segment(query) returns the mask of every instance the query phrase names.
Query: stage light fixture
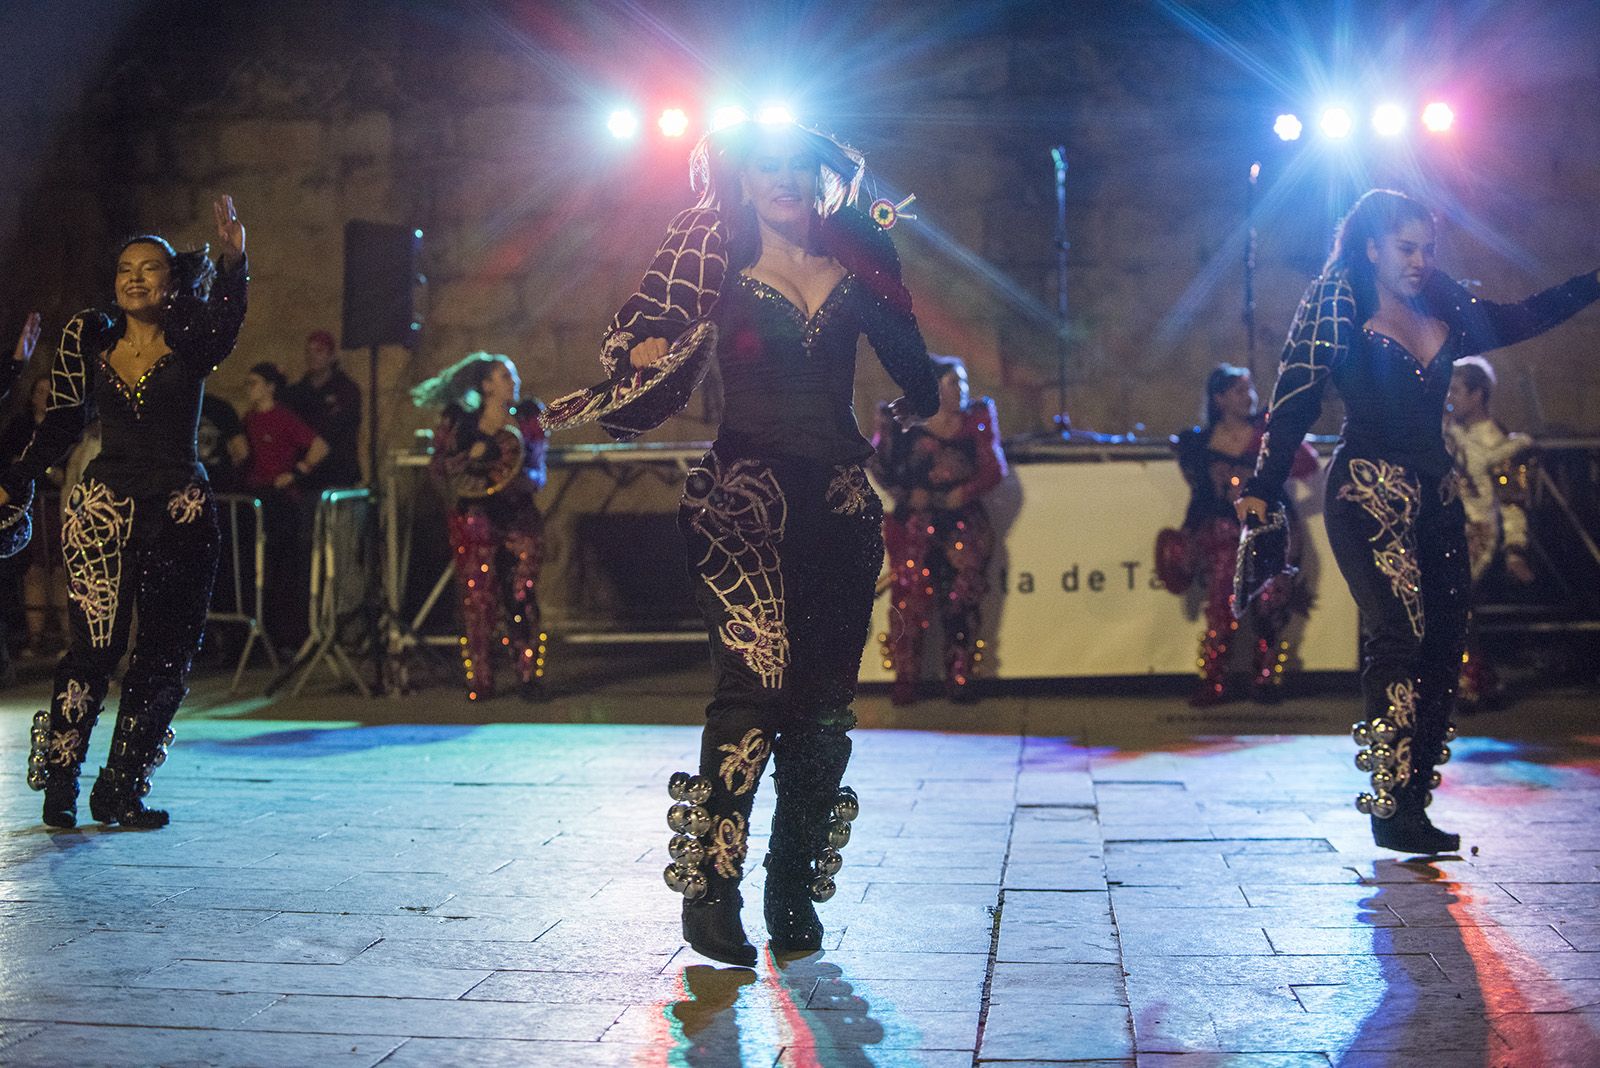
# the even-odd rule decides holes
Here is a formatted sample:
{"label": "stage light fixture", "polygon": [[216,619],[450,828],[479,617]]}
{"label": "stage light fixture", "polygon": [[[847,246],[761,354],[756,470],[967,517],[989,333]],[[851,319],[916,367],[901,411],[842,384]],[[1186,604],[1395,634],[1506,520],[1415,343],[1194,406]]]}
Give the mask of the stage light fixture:
{"label": "stage light fixture", "polygon": [[1397,104],[1391,103],[1385,103],[1378,106],[1374,111],[1372,119],[1373,127],[1378,134],[1388,137],[1397,136],[1403,132],[1406,124],[1406,118],[1404,110]]}
{"label": "stage light fixture", "polygon": [[688,116],[682,108],[667,108],[661,114],[658,121],[658,126],[662,134],[667,137],[674,138],[683,136],[687,130],[689,125]]}
{"label": "stage light fixture", "polygon": [[749,116],[745,108],[737,105],[724,105],[714,109],[711,122],[711,127],[713,131],[747,121]]}
{"label": "stage light fixture", "polygon": [[1452,128],[1455,118],[1455,114],[1449,105],[1441,101],[1430,102],[1422,111],[1422,122],[1429,131],[1436,133],[1443,133]]}
{"label": "stage light fixture", "polygon": [[1342,107],[1330,107],[1324,110],[1320,120],[1320,127],[1324,135],[1332,139],[1342,139],[1350,134],[1353,124],[1349,111]]}
{"label": "stage light fixture", "polygon": [[637,115],[628,109],[618,109],[611,112],[607,119],[606,126],[611,135],[619,140],[626,140],[631,138],[637,133],[639,122]]}
{"label": "stage light fixture", "polygon": [[770,125],[782,125],[791,124],[796,121],[795,114],[788,105],[781,103],[768,103],[759,108],[756,114],[756,120],[760,123]]}
{"label": "stage light fixture", "polygon": [[1303,130],[1303,123],[1297,116],[1291,113],[1285,113],[1277,116],[1272,128],[1274,133],[1282,140],[1286,142],[1295,141],[1301,137]]}

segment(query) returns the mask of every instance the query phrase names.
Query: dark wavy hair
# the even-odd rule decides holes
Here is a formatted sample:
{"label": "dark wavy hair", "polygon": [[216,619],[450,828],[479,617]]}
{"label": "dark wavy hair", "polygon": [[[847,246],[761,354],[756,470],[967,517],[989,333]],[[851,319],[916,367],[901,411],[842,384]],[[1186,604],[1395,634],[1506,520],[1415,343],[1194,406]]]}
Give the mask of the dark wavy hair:
{"label": "dark wavy hair", "polygon": [[753,206],[741,202],[739,176],[765,137],[788,135],[816,157],[819,174],[819,193],[815,207],[818,221],[856,202],[866,170],[863,154],[833,136],[796,124],[773,125],[747,120],[731,124],[706,134],[695,146],[690,155],[690,189],[698,195],[697,208],[717,210],[728,230],[729,269],[736,269],[754,262],[759,256],[759,229]]}
{"label": "dark wavy hair", "polygon": [[164,237],[154,234],[139,234],[124,239],[116,249],[118,259],[129,248],[137,244],[149,244],[160,250],[166,258],[172,277],[173,291],[168,304],[186,301],[202,303],[208,301],[212,284],[217,271],[209,256],[209,246],[203,246],[199,249],[179,252]]}
{"label": "dark wavy hair", "polygon": [[480,411],[483,403],[482,384],[497,365],[503,365],[510,374],[513,385],[513,404],[516,404],[521,392],[520,377],[512,360],[504,355],[478,351],[468,355],[412,389],[411,398],[416,406],[443,409],[455,408],[470,414]]}
{"label": "dark wavy hair", "polygon": [[1207,376],[1202,407],[1204,423],[1207,429],[1211,429],[1220,421],[1221,413],[1215,398],[1229,389],[1240,379],[1250,377],[1250,372],[1247,368],[1223,362],[1217,365]]}
{"label": "dark wavy hair", "polygon": [[254,365],[249,369],[249,373],[255,375],[273,387],[275,396],[283,391],[288,384],[287,377],[275,362],[263,361]]}
{"label": "dark wavy hair", "polygon": [[1385,189],[1372,189],[1359,198],[1336,227],[1332,249],[1323,270],[1324,276],[1340,268],[1346,273],[1354,291],[1358,324],[1366,322],[1379,308],[1374,265],[1367,258],[1367,244],[1397,232],[1408,221],[1422,221],[1432,228],[1437,226],[1432,212],[1419,202],[1401,192]]}

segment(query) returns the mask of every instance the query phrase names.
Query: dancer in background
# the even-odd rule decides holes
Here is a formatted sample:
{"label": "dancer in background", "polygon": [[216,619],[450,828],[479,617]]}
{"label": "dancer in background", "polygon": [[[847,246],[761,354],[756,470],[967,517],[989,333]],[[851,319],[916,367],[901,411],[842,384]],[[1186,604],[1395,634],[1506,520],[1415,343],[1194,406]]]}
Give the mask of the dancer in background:
{"label": "dancer in background", "polygon": [[[30,531],[30,503],[0,509],[0,595],[6,602],[0,605],[0,690],[14,684],[16,676],[12,663],[11,632],[20,624],[27,626],[24,590],[31,560],[21,552]],[[48,377],[39,376],[31,388],[28,406],[15,414],[0,435],[0,464],[10,464],[25,448],[37,423],[42,420],[49,391]],[[41,316],[34,311],[26,319],[9,361],[0,361],[0,403],[6,399],[12,386],[30,361],[41,332]],[[28,627],[32,644],[32,628]]]}
{"label": "dancer in background", "polygon": [[976,700],[972,684],[984,656],[980,611],[996,537],[981,498],[1001,483],[1008,471],[991,398],[970,399],[966,367],[958,357],[936,356],[931,359],[939,376],[940,409],[921,425],[901,430],[886,404],[879,408],[873,472],[893,500],[893,512],[885,521],[885,539],[892,579],[889,632],[881,637],[885,664],[897,673],[891,695],[895,705],[915,702],[924,636],[936,617],[942,624],[946,696],[959,703]]}
{"label": "dancer in background", "polygon": [[[852,704],[882,556],[882,507],[861,466],[873,453],[854,420],[852,400],[857,342],[862,333],[908,398],[894,410],[926,418],[938,411],[938,387],[889,236],[852,205],[864,171],[861,155],[829,137],[797,126],[742,122],[707,134],[691,156],[691,177],[700,203],[676,217],[638,292],[625,303],[606,334],[601,361],[631,392],[645,379],[635,369],[685,366],[714,339],[726,405],[714,446],[688,474],[679,518],[697,601],[708,630],[716,680],[702,739],[698,775],[673,775],[669,885],[683,893],[682,930],[692,949],[715,960],[751,967],[758,958],[742,927],[740,889],[755,792],[770,755],[774,759],[777,797],[768,855],[764,911],[771,946],[778,951],[815,951],[824,931],[812,903],[830,898],[858,802],[840,783],[851,753]],[[671,393],[680,408],[688,390]]]}
{"label": "dancer in background", "polygon": [[[1524,586],[1536,579],[1529,560],[1529,532],[1527,515],[1521,504],[1509,499],[1523,483],[1514,466],[1518,457],[1525,457],[1533,446],[1524,434],[1508,434],[1490,414],[1490,403],[1497,376],[1484,358],[1475,356],[1456,361],[1446,399],[1445,439],[1461,480],[1462,503],[1467,519],[1466,535],[1475,601],[1496,560],[1502,560],[1505,577]],[[1463,711],[1474,711],[1499,696],[1501,681],[1469,629],[1468,650],[1463,659],[1457,698]]]}
{"label": "dancer in background", "polygon": [[[1203,409],[1206,422],[1175,435],[1171,440],[1191,495],[1183,523],[1205,590],[1204,624],[1197,661],[1199,683],[1189,703],[1197,708],[1226,701],[1225,678],[1228,651],[1239,623],[1233,612],[1234,569],[1241,525],[1233,507],[1257,461],[1265,424],[1257,410],[1258,397],[1249,370],[1223,362],[1207,376]],[[1281,699],[1284,670],[1291,650],[1282,633],[1292,614],[1296,592],[1287,576],[1278,576],[1268,590],[1252,600],[1248,610],[1254,636],[1250,698],[1269,704]],[[1290,477],[1304,480],[1317,472],[1317,456],[1308,444],[1302,442],[1291,466]]]}
{"label": "dancer in background", "polygon": [[229,196],[213,203],[221,255],[214,266],[203,251],[178,253],[164,238],[148,234],[125,241],[116,260],[113,306],[80,312],[66,326],[50,372],[51,392],[45,417],[23,454],[0,475],[0,504],[25,499],[47,468],[67,454],[93,414],[99,413],[103,447],[68,494],[62,541],[71,591],[71,644],[56,670],[51,709],[36,716],[29,762],[29,785],[44,792],[44,822],[57,827],[75,826],[79,771],[111,677],[127,646],[136,608],[139,622],[106,766],[101,769],[89,801],[95,820],[143,830],[166,825],[168,813],[144,806],[151,771],[165,759],[172,719],[187,692],[185,679],[200,642],[216,566],[219,540],[216,512],[196,449],[196,429],[206,377],[232,350],[246,310],[245,232]]}
{"label": "dancer in background", "polygon": [[1361,613],[1362,681],[1366,718],[1354,727],[1358,767],[1370,773],[1372,789],[1356,798],[1357,809],[1370,815],[1375,844],[1407,853],[1433,854],[1457,851],[1460,836],[1435,828],[1426,812],[1455,728],[1450,721],[1465,638],[1471,575],[1458,482],[1440,427],[1453,364],[1460,358],[1530,338],[1560,323],[1600,297],[1600,275],[1588,272],[1516,304],[1502,305],[1475,298],[1434,266],[1436,227],[1428,209],[1402,193],[1375,189],[1363,195],[1337,227],[1331,257],[1304,297],[1288,335],[1258,467],[1237,504],[1238,516],[1259,521],[1281,504],[1282,490],[1304,436],[1318,416],[1328,381],[1336,383],[1345,405],[1345,422],[1328,477],[1325,520],[1333,553]]}
{"label": "dancer in background", "polygon": [[461,639],[467,698],[475,702],[495,696],[496,631],[504,629],[503,643],[514,656],[520,696],[528,701],[544,701],[547,639],[538,604],[538,584],[543,555],[543,521],[534,497],[546,480],[547,439],[538,418],[542,407],[534,400],[519,402],[520,384],[513,362],[505,356],[479,352],[471,354],[411,391],[415,404],[440,410],[430,468],[453,505],[448,521],[466,635]]}

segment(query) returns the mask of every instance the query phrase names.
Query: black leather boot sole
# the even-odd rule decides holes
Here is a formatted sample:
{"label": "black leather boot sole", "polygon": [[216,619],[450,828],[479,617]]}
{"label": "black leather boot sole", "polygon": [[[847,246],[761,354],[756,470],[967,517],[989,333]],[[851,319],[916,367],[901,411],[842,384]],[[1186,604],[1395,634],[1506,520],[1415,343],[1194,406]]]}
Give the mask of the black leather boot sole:
{"label": "black leather boot sole", "polygon": [[682,933],[684,940],[697,953],[712,960],[736,966],[754,968],[758,959],[757,949],[747,940],[740,917],[742,899],[736,891],[729,891],[717,900],[685,901],[682,908]]}
{"label": "black leather boot sole", "polygon": [[170,821],[169,814],[164,810],[147,808],[139,798],[123,791],[112,783],[112,779],[131,778],[122,776],[110,769],[103,768],[90,794],[90,813],[95,820],[108,825],[117,824],[127,829],[140,830],[153,830],[165,827]]}
{"label": "black leather boot sole", "polygon": [[1380,847],[1412,855],[1432,855],[1458,853],[1460,848],[1460,835],[1443,831],[1432,825],[1424,813],[1411,816],[1401,813],[1387,820],[1371,817],[1373,842]]}
{"label": "black leather boot sole", "polygon": [[52,827],[63,829],[75,828],[77,824],[76,804],[79,792],[75,774],[69,781],[58,783],[53,777],[47,784],[44,791],[42,821]]}

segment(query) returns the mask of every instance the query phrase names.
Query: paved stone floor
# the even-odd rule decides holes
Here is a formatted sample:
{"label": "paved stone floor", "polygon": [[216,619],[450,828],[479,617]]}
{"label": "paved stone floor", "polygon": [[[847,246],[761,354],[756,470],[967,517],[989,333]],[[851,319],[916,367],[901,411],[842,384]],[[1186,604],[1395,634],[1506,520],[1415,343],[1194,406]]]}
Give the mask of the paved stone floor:
{"label": "paved stone floor", "polygon": [[[42,684],[0,695],[0,997],[0,1062],[9,1065],[854,1065],[1095,1064],[1296,1068],[1314,1065],[1576,1065],[1600,1063],[1600,733],[1594,692],[1550,692],[1467,722],[1434,812],[1470,844],[1463,858],[1422,864],[1376,851],[1350,801],[1360,782],[1344,730],[1355,706],[1339,689],[1267,710],[1231,705],[1198,716],[1172,697],[1094,692],[1000,697],[960,711],[935,700],[901,711],[868,694],[850,778],[864,799],[821,954],[741,970],[709,965],[679,943],[675,899],[663,886],[667,774],[691,763],[703,675],[698,652],[658,650],[625,670],[597,668],[547,706],[467,705],[442,688],[397,701],[336,695],[229,702],[217,680],[200,680],[152,797],[174,812],[168,830],[45,832],[22,778],[29,717],[46,693]],[[760,929],[758,866],[746,921]],[[107,716],[90,757],[97,765],[110,732]]]}

